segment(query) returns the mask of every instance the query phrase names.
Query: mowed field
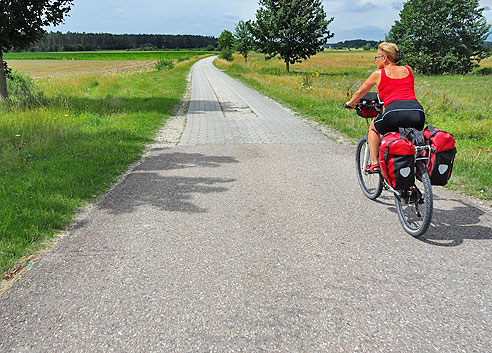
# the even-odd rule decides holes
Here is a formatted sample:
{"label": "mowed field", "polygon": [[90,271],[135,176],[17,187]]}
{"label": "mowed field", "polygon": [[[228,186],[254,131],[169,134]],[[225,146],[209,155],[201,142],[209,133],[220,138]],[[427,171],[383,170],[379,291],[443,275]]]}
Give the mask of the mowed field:
{"label": "mowed field", "polygon": [[34,79],[53,77],[62,77],[84,75],[95,75],[122,72],[126,72],[151,68],[157,63],[157,60],[8,60],[8,66],[21,72],[29,74]]}
{"label": "mowed field", "polygon": [[209,52],[177,51],[136,52],[126,51],[102,51],[100,52],[67,52],[45,53],[28,52],[24,53],[7,53],[4,57],[10,67],[14,69],[28,74],[35,79],[51,77],[61,77],[87,75],[96,75],[110,73],[126,72],[151,68],[161,59],[167,60],[180,61],[186,60],[194,58],[198,55],[206,54]]}
{"label": "mowed field", "polygon": [[[350,51],[327,50],[305,61],[291,65],[289,74],[285,70],[285,63],[277,59],[266,60],[262,54],[251,54],[246,65],[242,56],[235,54],[233,63],[218,59],[214,63],[229,74],[305,116],[334,128],[355,139],[367,133],[367,126],[365,120],[360,118],[352,111],[346,110],[342,106],[375,69],[374,61],[375,51],[354,50]],[[448,186],[477,197],[492,200],[492,98],[490,94],[492,90],[492,75],[481,76],[476,74],[427,76],[416,74],[415,79],[417,97],[426,110],[426,122],[452,133],[457,141],[458,152],[452,178]],[[481,62],[481,67],[492,67],[492,57]]]}

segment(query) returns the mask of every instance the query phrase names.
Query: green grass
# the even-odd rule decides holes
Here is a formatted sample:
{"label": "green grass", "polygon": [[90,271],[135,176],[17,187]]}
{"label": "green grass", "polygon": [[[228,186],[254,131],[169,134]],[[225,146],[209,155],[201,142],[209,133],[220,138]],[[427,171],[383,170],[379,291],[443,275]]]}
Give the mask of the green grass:
{"label": "green grass", "polygon": [[[313,61],[297,66],[289,74],[281,70],[282,64],[275,60],[265,62],[261,55],[254,55],[249,59],[247,68],[241,57],[237,56],[232,64],[216,59],[216,65],[232,76],[289,107],[305,116],[334,128],[353,138],[357,138],[367,133],[366,122],[351,111],[343,109],[342,103],[347,100],[374,69],[372,62],[365,66],[351,62],[351,55],[359,60],[361,53],[324,53],[315,57]],[[447,187],[487,200],[492,200],[492,101],[490,95],[492,84],[492,76],[459,75],[426,76],[416,75],[416,95],[426,109],[428,122],[451,133],[456,137],[458,151],[452,177]],[[343,58],[344,64],[331,65],[332,61]]]}
{"label": "green grass", "polygon": [[117,51],[119,52],[32,52],[10,53],[4,54],[4,59],[7,60],[149,60],[172,59],[177,59],[190,57],[194,57],[198,55],[210,54],[212,52],[196,51],[183,51],[169,52],[165,51],[157,52],[123,52]]}
{"label": "green grass", "polygon": [[144,146],[148,144],[179,102],[186,88],[186,76],[194,60],[177,64],[173,70],[159,71],[151,70],[120,74],[38,81],[47,102],[44,106],[28,109],[21,106],[0,106],[0,197],[2,204],[0,211],[0,274],[13,266],[21,257],[34,252],[48,239],[68,225],[77,209],[104,192],[129,165],[141,156]]}

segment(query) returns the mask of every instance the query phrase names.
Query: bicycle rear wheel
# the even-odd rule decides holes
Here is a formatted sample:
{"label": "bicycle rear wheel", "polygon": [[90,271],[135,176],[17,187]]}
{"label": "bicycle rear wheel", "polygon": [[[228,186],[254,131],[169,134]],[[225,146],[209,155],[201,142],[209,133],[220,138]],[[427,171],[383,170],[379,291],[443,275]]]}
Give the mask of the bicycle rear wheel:
{"label": "bicycle rear wheel", "polygon": [[367,136],[364,136],[359,139],[356,150],[356,170],[359,184],[361,188],[364,195],[370,199],[373,200],[379,197],[382,191],[383,187],[383,182],[382,177],[380,173],[373,174],[369,174],[364,171],[365,167],[370,164],[370,158],[369,147],[367,139]]}
{"label": "bicycle rear wheel", "polygon": [[396,208],[399,219],[406,232],[415,237],[419,237],[426,232],[432,220],[433,208],[433,199],[432,188],[429,176],[424,167],[421,163],[417,163],[417,168],[419,168],[418,174],[421,175],[420,180],[416,179],[415,185],[408,189],[394,195]]}

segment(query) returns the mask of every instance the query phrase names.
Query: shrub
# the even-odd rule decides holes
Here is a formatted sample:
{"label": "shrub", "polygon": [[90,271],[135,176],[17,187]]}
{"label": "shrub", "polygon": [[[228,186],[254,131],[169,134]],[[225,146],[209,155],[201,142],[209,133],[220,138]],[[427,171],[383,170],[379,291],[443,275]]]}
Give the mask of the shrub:
{"label": "shrub", "polygon": [[207,51],[215,51],[215,47],[211,44],[209,44],[206,48]]}
{"label": "shrub", "polygon": [[228,47],[226,47],[222,49],[220,54],[220,58],[229,61],[233,61],[233,51]]}
{"label": "shrub", "polygon": [[41,105],[45,103],[46,99],[44,94],[32,79],[31,77],[27,75],[12,69],[7,79],[7,89],[9,97],[10,103],[24,107],[32,107]]}
{"label": "shrub", "polygon": [[476,75],[492,75],[492,68],[490,67],[480,67],[475,69],[474,69],[473,73]]}
{"label": "shrub", "polygon": [[166,59],[162,59],[160,60],[159,60],[155,67],[155,68],[157,71],[166,70],[170,70],[174,69],[174,64],[172,60]]}

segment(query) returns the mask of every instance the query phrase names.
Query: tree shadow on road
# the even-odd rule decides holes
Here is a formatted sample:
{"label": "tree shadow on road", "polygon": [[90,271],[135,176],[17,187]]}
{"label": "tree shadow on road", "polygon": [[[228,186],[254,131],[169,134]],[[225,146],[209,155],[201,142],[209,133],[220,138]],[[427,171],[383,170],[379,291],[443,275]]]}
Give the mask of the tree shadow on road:
{"label": "tree shadow on road", "polygon": [[195,114],[205,114],[208,112],[215,112],[215,111],[219,112],[223,111],[218,101],[200,100],[190,100],[189,107],[189,112]]}
{"label": "tree shadow on road", "polygon": [[[133,170],[136,171],[168,170],[201,167],[214,168],[220,167],[222,164],[239,163],[235,158],[226,156],[208,156],[198,153],[190,153],[175,152],[171,153],[164,153],[156,158],[147,158]],[[160,150],[166,152],[163,148]]]}
{"label": "tree shadow on road", "polygon": [[226,156],[208,156],[198,153],[186,153],[178,152],[168,153],[164,152],[146,159],[140,164],[104,198],[99,207],[112,213],[119,214],[135,212],[137,208],[151,206],[166,211],[175,211],[187,213],[204,213],[208,210],[193,202],[194,195],[226,192],[230,184],[237,179],[214,177],[192,177],[165,175],[160,174],[159,171],[178,170],[188,168],[217,168],[224,164],[239,163],[235,158]]}

